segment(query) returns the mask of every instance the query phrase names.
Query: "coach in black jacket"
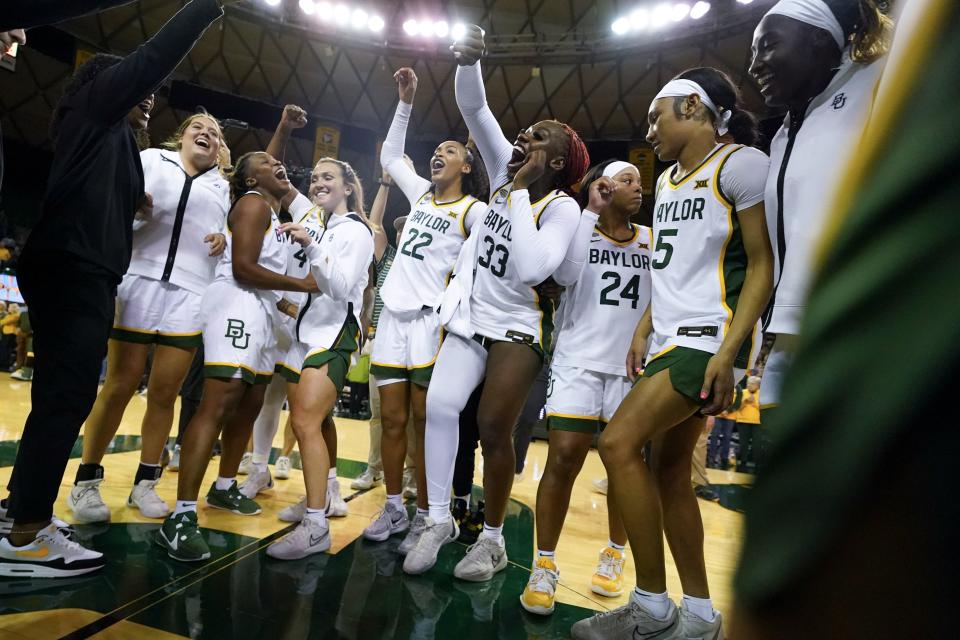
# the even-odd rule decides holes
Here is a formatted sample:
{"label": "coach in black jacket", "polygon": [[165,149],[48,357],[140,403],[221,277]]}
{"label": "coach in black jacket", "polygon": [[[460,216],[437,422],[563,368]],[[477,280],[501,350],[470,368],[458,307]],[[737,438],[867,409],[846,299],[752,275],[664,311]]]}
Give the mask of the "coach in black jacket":
{"label": "coach in black jacket", "polygon": [[58,575],[54,554],[18,553],[17,548],[41,543],[59,553],[76,554],[74,568],[94,570],[105,564],[102,555],[63,544],[49,525],[62,476],[74,442],[93,404],[113,318],[115,290],[127,268],[132,251],[132,220],[144,196],[144,179],[134,127],[146,127],[154,91],[187,54],[208,26],[222,15],[221,0],[192,0],[151,39],[125,58],[97,55],[78,69],[55,112],[51,128],[54,144],[54,158],[40,219],[30,235],[20,261],[18,275],[23,295],[29,305],[34,332],[35,372],[32,389],[32,401],[10,483],[9,514],[15,521],[8,548],[0,540],[0,571],[13,562],[37,577]]}

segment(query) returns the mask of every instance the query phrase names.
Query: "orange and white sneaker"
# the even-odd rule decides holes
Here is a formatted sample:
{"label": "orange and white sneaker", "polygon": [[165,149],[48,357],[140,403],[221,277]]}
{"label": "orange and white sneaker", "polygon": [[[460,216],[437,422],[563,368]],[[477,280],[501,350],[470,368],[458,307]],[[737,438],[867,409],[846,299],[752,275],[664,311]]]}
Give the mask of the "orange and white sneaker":
{"label": "orange and white sneaker", "polygon": [[77,576],[101,569],[106,563],[103,554],[83,547],[70,539],[52,522],[49,526],[39,531],[32,543],[19,547],[13,546],[7,538],[0,539],[0,576],[10,577],[51,578]]}
{"label": "orange and white sneaker", "polygon": [[551,615],[555,608],[555,596],[556,586],[559,576],[558,568],[552,559],[547,557],[541,557],[537,560],[527,584],[520,598],[521,607],[531,613],[541,615]]}
{"label": "orange and white sneaker", "polygon": [[597,570],[593,576],[591,588],[592,592],[607,597],[617,597],[623,593],[623,570],[625,559],[624,552],[618,550],[611,547],[606,547],[601,551]]}

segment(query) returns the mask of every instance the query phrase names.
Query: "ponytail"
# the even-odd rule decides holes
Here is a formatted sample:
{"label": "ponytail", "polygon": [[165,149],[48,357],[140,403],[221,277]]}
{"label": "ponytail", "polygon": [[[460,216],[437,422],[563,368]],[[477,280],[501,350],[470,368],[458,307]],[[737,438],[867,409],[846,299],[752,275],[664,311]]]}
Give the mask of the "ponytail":
{"label": "ponytail", "polygon": [[843,29],[845,37],[851,42],[851,60],[862,63],[869,63],[883,56],[889,51],[894,25],[893,21],[881,8],[879,0],[824,0],[834,14]]}
{"label": "ponytail", "polygon": [[[744,108],[739,90],[727,74],[717,69],[710,67],[699,67],[686,70],[674,78],[693,81],[700,85],[721,112],[730,111],[731,117],[728,127],[728,132],[733,138],[734,142],[748,146],[755,146],[760,140],[758,121],[755,115]],[[707,108],[703,107],[715,123],[714,114]]]}

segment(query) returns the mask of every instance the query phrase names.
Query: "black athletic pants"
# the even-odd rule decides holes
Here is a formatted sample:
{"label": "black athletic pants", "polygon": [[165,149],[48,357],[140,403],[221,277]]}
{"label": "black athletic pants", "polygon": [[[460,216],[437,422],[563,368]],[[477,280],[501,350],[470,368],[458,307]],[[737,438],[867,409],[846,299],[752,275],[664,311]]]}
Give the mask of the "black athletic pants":
{"label": "black athletic pants", "polygon": [[31,391],[32,406],[25,425],[10,483],[10,514],[19,522],[43,521],[51,517],[66,465],[81,428],[95,401],[101,368],[113,322],[116,285],[113,277],[105,273],[93,272],[64,254],[31,254],[21,259],[18,271],[19,286],[29,308],[34,335],[35,368]]}
{"label": "black athletic pants", "polygon": [[184,436],[190,421],[199,407],[202,397],[204,381],[203,371],[204,355],[203,347],[200,345],[179,393],[181,400],[181,405],[178,422],[178,431],[176,439],[176,444],[180,445]]}

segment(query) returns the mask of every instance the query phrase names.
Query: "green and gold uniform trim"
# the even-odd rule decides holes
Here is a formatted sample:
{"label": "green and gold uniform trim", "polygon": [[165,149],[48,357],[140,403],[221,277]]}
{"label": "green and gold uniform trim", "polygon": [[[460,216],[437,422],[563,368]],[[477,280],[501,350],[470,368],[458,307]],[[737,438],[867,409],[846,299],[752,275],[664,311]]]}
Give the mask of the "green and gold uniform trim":
{"label": "green and gold uniform trim", "polygon": [[274,373],[279,375],[290,383],[294,384],[298,384],[301,376],[301,372],[293,369],[283,364],[278,363],[275,367]]}
{"label": "green and gold uniform trim", "polygon": [[165,346],[170,346],[185,349],[192,349],[202,346],[202,332],[178,333],[167,333],[155,331],[148,331],[126,327],[114,326],[111,332],[110,338],[118,341],[139,344],[155,344]]}
{"label": "green and gold uniform trim", "polygon": [[371,360],[370,370],[370,374],[381,380],[394,379],[409,380],[410,376],[410,372],[406,367],[373,362]]}
{"label": "green and gold uniform trim", "polygon": [[634,233],[632,237],[625,241],[620,241],[607,234],[600,228],[599,224],[595,225],[595,230],[612,244],[619,247],[626,247],[631,245],[639,239],[640,229],[639,225],[629,223]]}
{"label": "green and gold uniform trim", "polygon": [[707,364],[714,354],[696,349],[674,345],[664,350],[645,365],[641,378],[651,378],[662,371],[668,370],[671,383],[675,391],[701,405],[705,404],[711,399],[701,400],[699,396],[703,386]]}
{"label": "green and gold uniform trim", "polygon": [[307,354],[302,369],[327,367],[327,375],[333,383],[338,394],[343,388],[350,365],[352,354],[359,349],[361,330],[352,312],[349,314],[331,348],[314,350]]}
{"label": "green and gold uniform trim", "polygon": [[273,372],[259,372],[245,365],[237,363],[209,362],[205,362],[203,368],[203,373],[205,378],[227,379],[236,379],[235,373],[240,372],[240,377],[245,383],[253,385],[267,384],[272,380]]}
{"label": "green and gold uniform trim", "polygon": [[409,368],[371,361],[370,370],[371,375],[382,380],[392,379],[407,380],[412,383],[425,388],[429,386],[435,364],[445,336],[445,330],[441,325],[439,339],[434,357],[427,363]]}
{"label": "green and gold uniform trim", "polygon": [[686,183],[698,173],[720,153],[729,147],[730,145],[725,144],[720,146],[713,151],[693,170],[678,182],[674,182],[673,177],[673,170],[665,172],[666,178],[663,183],[672,190],[676,190]]}
{"label": "green and gold uniform trim", "polygon": [[547,420],[548,429],[553,429],[588,434],[592,435],[602,431],[606,425],[605,421],[601,420],[599,416],[590,417],[555,413],[547,413]]}

